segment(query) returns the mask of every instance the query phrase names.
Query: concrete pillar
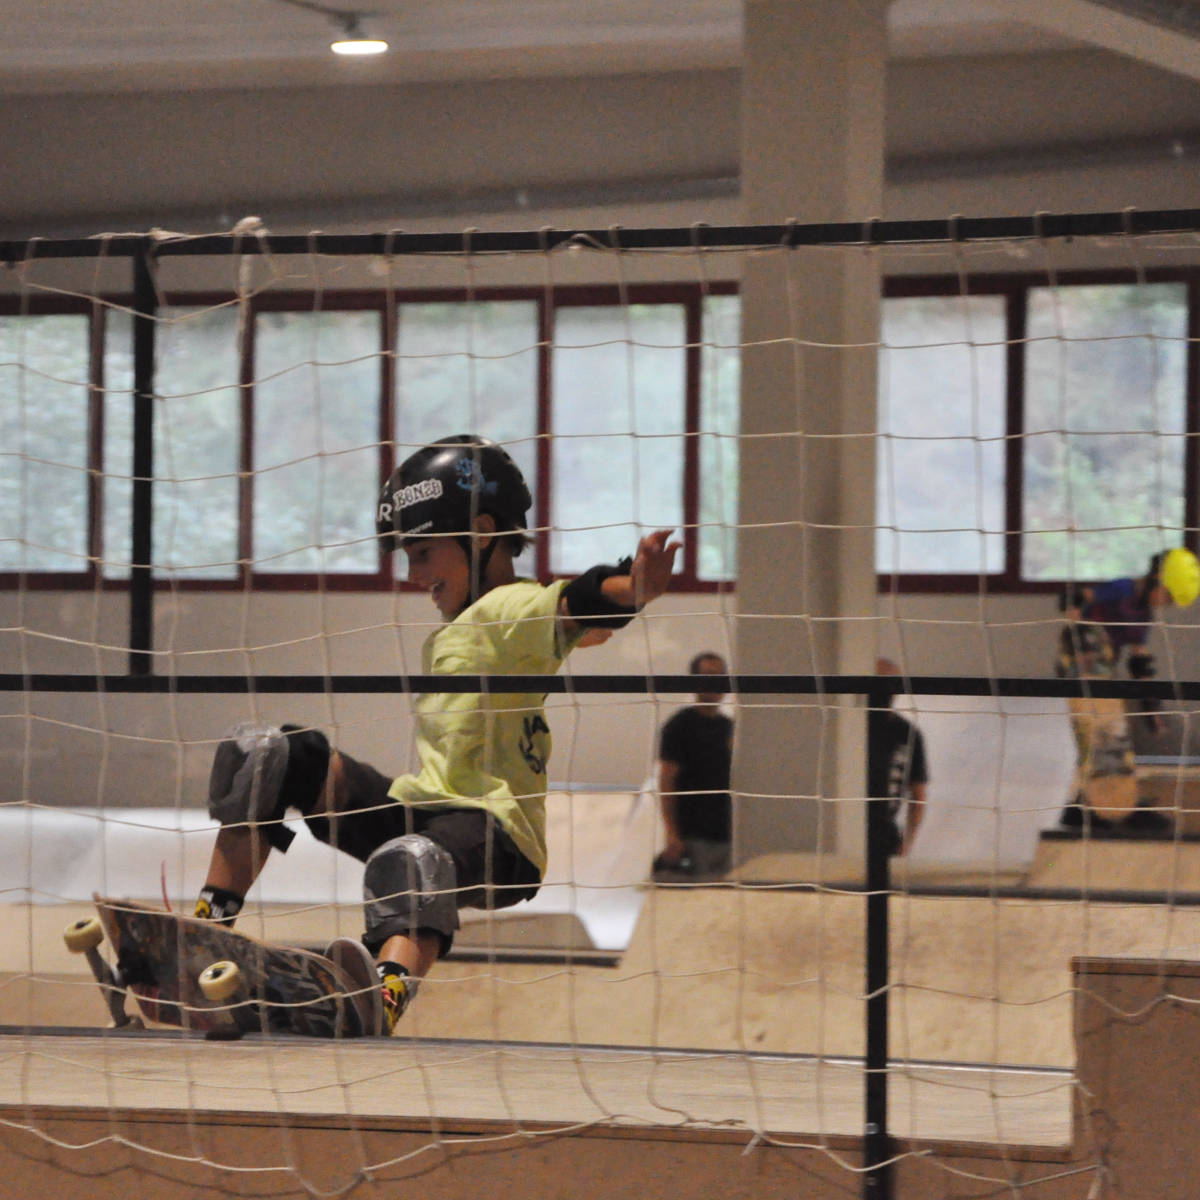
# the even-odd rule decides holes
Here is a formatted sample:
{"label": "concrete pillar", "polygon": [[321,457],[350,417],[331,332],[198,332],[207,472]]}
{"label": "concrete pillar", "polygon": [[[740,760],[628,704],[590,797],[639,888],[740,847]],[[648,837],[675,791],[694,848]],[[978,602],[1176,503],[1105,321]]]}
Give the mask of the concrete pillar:
{"label": "concrete pillar", "polygon": [[[868,435],[875,429],[879,278],[875,256],[865,251],[816,248],[748,259],[743,280],[742,457],[739,554],[737,668],[740,672],[869,673],[874,662],[874,445]],[[751,223],[866,221],[882,214],[887,0],[749,0],[745,6],[742,120],[742,184],[746,218]],[[741,795],[734,852],[739,861],[770,851],[830,849],[856,854],[861,844],[862,804],[828,801],[862,796],[865,786],[864,714],[852,704],[836,709],[836,697],[793,697],[741,705],[733,786]]]}

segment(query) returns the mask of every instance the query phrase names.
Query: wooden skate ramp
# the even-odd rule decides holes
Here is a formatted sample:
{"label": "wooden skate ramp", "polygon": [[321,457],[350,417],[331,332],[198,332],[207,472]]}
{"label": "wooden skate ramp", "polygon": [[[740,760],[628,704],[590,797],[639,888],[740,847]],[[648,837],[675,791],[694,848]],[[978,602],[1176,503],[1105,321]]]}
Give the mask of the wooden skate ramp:
{"label": "wooden skate ramp", "polygon": [[[648,888],[631,944],[618,964],[443,961],[436,966],[405,1020],[414,1037],[724,1050],[800,1055],[855,1056],[863,1054],[864,897],[856,892],[798,890],[793,888],[708,886]],[[1070,959],[1084,954],[1200,955],[1200,907],[1037,899],[897,895],[891,902],[892,1055],[925,1061],[1072,1067]],[[74,910],[40,906],[20,916],[21,943],[6,957],[0,991],[0,1024],[103,1026],[108,1016],[83,963],[64,949],[59,932]],[[246,928],[272,936],[309,926],[312,915],[293,912],[280,918],[250,912]]]}
{"label": "wooden skate ramp", "polygon": [[1040,837],[1028,882],[1030,889],[1068,889],[1094,893],[1126,892],[1132,894],[1161,893],[1164,898],[1173,896],[1193,903],[1200,902],[1200,836],[1189,834],[1163,838],[1092,835],[1082,837],[1070,832],[1048,831]]}

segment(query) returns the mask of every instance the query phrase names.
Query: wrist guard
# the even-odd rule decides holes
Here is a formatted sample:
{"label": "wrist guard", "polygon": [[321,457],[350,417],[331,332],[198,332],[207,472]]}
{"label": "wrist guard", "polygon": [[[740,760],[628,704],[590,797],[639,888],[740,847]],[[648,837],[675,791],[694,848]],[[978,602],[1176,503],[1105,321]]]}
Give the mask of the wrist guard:
{"label": "wrist guard", "polygon": [[617,575],[630,574],[633,558],[627,557],[615,565],[598,565],[591,568],[568,583],[562,593],[570,617],[583,627],[622,628],[630,623],[639,610],[635,607],[627,607],[615,604],[604,596],[602,586],[605,579]]}

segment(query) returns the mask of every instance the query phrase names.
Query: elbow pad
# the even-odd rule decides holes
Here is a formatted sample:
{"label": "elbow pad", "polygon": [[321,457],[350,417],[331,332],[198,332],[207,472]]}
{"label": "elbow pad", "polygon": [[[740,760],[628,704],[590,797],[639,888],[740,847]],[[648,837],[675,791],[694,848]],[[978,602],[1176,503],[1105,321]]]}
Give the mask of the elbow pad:
{"label": "elbow pad", "polygon": [[622,628],[632,620],[638,609],[616,605],[605,597],[602,590],[604,580],[615,575],[628,574],[632,566],[632,558],[626,557],[616,565],[597,565],[573,579],[567,584],[562,593],[570,617],[583,627]]}

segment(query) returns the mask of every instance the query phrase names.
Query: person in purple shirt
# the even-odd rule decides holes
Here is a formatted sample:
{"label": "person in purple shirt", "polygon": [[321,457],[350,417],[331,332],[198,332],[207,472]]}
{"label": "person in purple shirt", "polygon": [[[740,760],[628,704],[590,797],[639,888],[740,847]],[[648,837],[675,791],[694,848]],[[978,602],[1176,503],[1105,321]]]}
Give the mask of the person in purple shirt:
{"label": "person in purple shirt", "polygon": [[[1200,571],[1194,554],[1181,548],[1152,555],[1145,575],[1139,578],[1124,578],[1093,585],[1069,586],[1060,600],[1067,621],[1061,632],[1057,670],[1060,678],[1115,677],[1124,660],[1125,671],[1132,680],[1152,679],[1156,674],[1154,657],[1146,646],[1156,611],[1174,602],[1182,608],[1196,600]],[[1152,737],[1160,733],[1159,701],[1147,698],[1136,703],[1136,713],[1145,718],[1145,728]],[[1061,820],[1066,827],[1084,824],[1085,806],[1078,795],[1067,804]],[[1099,826],[1108,824],[1093,815],[1092,822]],[[1147,814],[1138,812],[1143,821]]]}
{"label": "person in purple shirt", "polygon": [[1148,679],[1155,675],[1154,659],[1145,646],[1155,611],[1172,602],[1172,595],[1162,577],[1164,554],[1160,552],[1151,558],[1146,574],[1140,578],[1124,578],[1104,583],[1069,588],[1062,601],[1067,623],[1062,632],[1058,674],[1067,677],[1116,674],[1124,653],[1126,670],[1131,679]]}

